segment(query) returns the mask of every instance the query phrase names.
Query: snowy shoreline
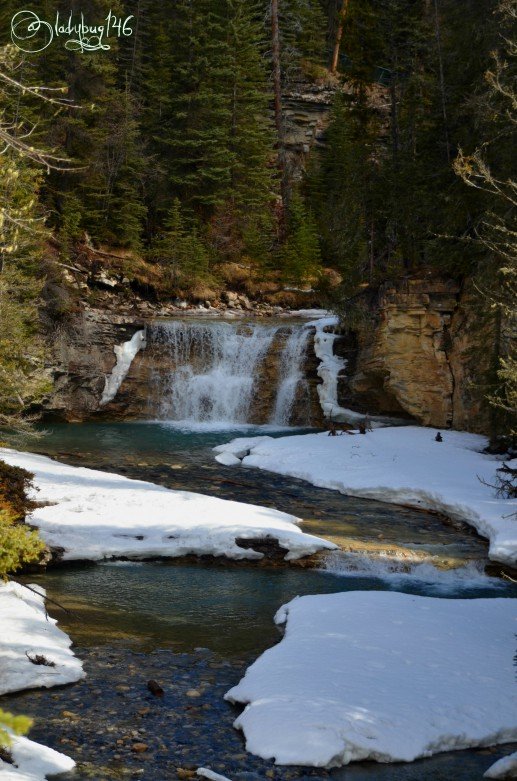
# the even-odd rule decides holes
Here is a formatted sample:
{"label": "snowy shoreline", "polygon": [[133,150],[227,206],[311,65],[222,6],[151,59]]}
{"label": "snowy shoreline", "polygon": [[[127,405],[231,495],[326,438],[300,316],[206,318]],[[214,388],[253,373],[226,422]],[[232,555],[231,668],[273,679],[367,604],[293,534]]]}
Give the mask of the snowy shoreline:
{"label": "snowy shoreline", "polygon": [[517,512],[517,501],[498,498],[491,486],[495,481],[497,467],[501,466],[500,459],[480,452],[488,445],[485,437],[457,431],[442,431],[443,442],[435,442],[437,429],[409,426],[376,429],[364,435],[359,434],[330,437],[325,433],[297,435],[275,439],[270,437],[240,438],[214,448],[217,460],[228,466],[254,467],[307,481],[318,487],[339,491],[344,494],[439,512],[457,520],[466,521],[490,541],[489,556],[493,561],[517,567],[517,519],[509,516]]}
{"label": "snowy shoreline", "polygon": [[243,679],[226,694],[226,700],[246,706],[233,725],[244,732],[247,751],[280,764],[333,768],[355,761],[409,762],[441,752],[513,742],[517,739],[513,656],[515,647],[516,599],[444,599],[415,596],[393,592],[355,592],[299,597],[280,608],[274,621],[287,626],[282,641],[265,652],[248,669]]}
{"label": "snowy shoreline", "polygon": [[[48,504],[35,509],[27,520],[39,529],[41,536],[51,549],[63,551],[62,560],[99,560],[114,558],[142,559],[193,555],[202,556],[218,556],[236,560],[262,560],[265,554],[253,548],[253,542],[276,541],[285,552],[285,561],[291,561],[322,551],[337,548],[333,543],[303,532],[299,527],[300,520],[281,511],[185,491],[171,490],[158,485],[110,473],[62,464],[47,457],[0,448],[0,458],[12,465],[24,468],[34,474],[34,499]],[[246,546],[238,545],[245,540]]]}
{"label": "snowy shoreline", "polygon": [[[38,687],[49,687],[76,682],[85,676],[82,663],[71,650],[71,640],[57,625],[57,621],[46,614],[44,590],[37,586],[31,586],[41,593],[37,594],[16,582],[0,583],[0,695]],[[0,757],[0,778],[4,781],[41,781],[48,775],[58,774],[73,769],[75,762],[65,755],[22,736],[13,736],[9,751],[15,764],[4,762]],[[35,663],[36,657],[44,657],[45,663]]]}

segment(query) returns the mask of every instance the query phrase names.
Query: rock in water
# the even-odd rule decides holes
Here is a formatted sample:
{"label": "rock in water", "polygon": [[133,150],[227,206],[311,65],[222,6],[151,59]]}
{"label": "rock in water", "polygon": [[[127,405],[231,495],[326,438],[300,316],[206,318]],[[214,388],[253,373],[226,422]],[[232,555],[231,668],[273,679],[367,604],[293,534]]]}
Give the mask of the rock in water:
{"label": "rock in water", "polygon": [[147,689],[155,696],[159,697],[163,697],[164,691],[156,680],[150,679],[147,684]]}

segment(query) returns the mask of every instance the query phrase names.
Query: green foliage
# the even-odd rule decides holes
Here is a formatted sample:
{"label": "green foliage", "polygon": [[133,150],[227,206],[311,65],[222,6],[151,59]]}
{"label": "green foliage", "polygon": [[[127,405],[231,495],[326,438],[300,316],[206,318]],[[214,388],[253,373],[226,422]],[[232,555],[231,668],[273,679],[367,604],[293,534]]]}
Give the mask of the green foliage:
{"label": "green foliage", "polygon": [[[8,146],[0,156],[0,426],[24,426],[20,417],[27,405],[40,399],[48,386],[45,376],[43,346],[38,333],[38,303],[42,282],[39,266],[41,259],[43,231],[41,210],[37,201],[41,178],[34,172],[34,164],[16,149]],[[12,91],[0,89],[0,116],[6,123],[12,104]],[[10,50],[0,49],[0,68],[11,74],[16,64]],[[14,133],[21,132],[21,128],[14,127]],[[19,136],[14,135],[14,144]]]}
{"label": "green foliage", "polygon": [[27,733],[31,727],[33,723],[32,719],[22,715],[14,715],[1,709],[0,710],[0,746],[8,747],[11,743],[11,734],[19,735],[23,735]]}
{"label": "green foliage", "polygon": [[0,578],[7,579],[8,574],[15,571],[25,564],[38,561],[45,549],[45,545],[39,537],[37,533],[24,524],[25,512],[33,506],[26,496],[31,485],[32,475],[25,470],[12,466],[0,461]]}
{"label": "green foliage", "polygon": [[321,267],[321,258],[318,233],[315,221],[311,213],[307,208],[300,193],[295,191],[292,195],[289,205],[288,216],[288,234],[281,251],[281,271],[284,278],[289,282],[301,283],[309,281],[317,275]]}
{"label": "green foliage", "polygon": [[321,6],[319,0],[281,0],[279,6],[283,80],[285,85],[300,78],[303,71],[307,71],[310,64],[322,64],[325,60],[325,37],[327,22]]}
{"label": "green foliage", "polygon": [[182,214],[180,203],[176,198],[165,222],[165,230],[154,241],[149,252],[149,259],[160,264],[163,268],[167,286],[170,293],[180,290],[188,289],[198,282],[206,280],[209,274],[209,256],[205,246],[199,237],[195,225],[189,225]]}
{"label": "green foliage", "polygon": [[32,530],[24,524],[16,524],[8,510],[0,508],[0,578],[7,579],[7,575],[30,563],[34,563],[40,560],[45,549],[45,545],[36,531]]}
{"label": "green foliage", "polygon": [[482,146],[478,146],[469,154],[461,150],[454,164],[456,173],[470,188],[483,194],[487,209],[478,219],[474,241],[484,249],[490,259],[490,271],[481,276],[479,285],[485,304],[493,316],[495,328],[493,371],[489,401],[493,409],[492,424],[492,437],[517,435],[517,307],[517,183],[515,179],[515,148],[517,132],[517,45],[513,36],[517,15],[517,5],[514,0],[500,0],[496,14],[500,35],[498,48],[494,50],[491,65],[484,77],[484,89],[479,104],[483,109],[481,124],[484,138]]}
{"label": "green foliage", "polygon": [[369,0],[350,0],[343,35],[343,46],[349,62],[345,72],[350,86],[345,95],[337,95],[320,172],[315,177],[315,201],[321,193],[317,213],[327,263],[339,266],[349,290],[361,283],[375,284],[385,279],[432,270],[458,277],[474,269],[481,254],[474,246],[467,253],[463,239],[472,232],[473,218],[484,211],[483,200],[475,193],[468,193],[455,176],[452,165],[454,151],[461,142],[476,138],[476,125],[466,117],[472,79],[484,73],[491,43],[491,28],[485,21],[493,0],[482,0],[473,12],[466,28],[457,4],[444,0],[429,4],[392,0],[379,4]]}

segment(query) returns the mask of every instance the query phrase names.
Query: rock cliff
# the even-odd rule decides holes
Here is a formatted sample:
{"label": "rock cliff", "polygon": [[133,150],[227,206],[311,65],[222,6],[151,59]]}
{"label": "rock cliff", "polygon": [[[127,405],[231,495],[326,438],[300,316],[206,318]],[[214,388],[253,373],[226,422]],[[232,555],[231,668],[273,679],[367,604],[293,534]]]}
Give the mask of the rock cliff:
{"label": "rock cliff", "polygon": [[374,414],[393,414],[414,419],[421,424],[486,432],[488,427],[486,404],[482,404],[483,378],[490,365],[490,350],[485,347],[491,343],[488,325],[478,319],[470,287],[463,288],[451,280],[417,279],[407,281],[404,285],[385,289],[380,294],[377,302],[366,321],[345,331],[335,345],[335,352],[347,360],[346,368],[342,371],[339,383],[339,401],[342,406]]}

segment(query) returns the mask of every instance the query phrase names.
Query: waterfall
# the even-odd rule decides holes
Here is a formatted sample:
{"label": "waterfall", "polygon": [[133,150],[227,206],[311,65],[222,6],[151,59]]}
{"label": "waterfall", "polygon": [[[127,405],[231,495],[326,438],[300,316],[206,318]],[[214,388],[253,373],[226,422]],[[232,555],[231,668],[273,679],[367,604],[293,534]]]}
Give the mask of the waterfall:
{"label": "waterfall", "polygon": [[280,376],[274,411],[270,422],[277,425],[289,425],[295,403],[299,395],[304,392],[310,402],[308,385],[303,371],[307,345],[309,330],[303,327],[294,327],[289,335],[280,359]]}
{"label": "waterfall", "polygon": [[148,330],[150,348],[159,355],[152,383],[156,410],[160,419],[197,424],[245,424],[251,421],[288,426],[296,403],[304,386],[303,365],[309,332],[301,325],[214,321],[207,322],[176,320],[151,325]]}
{"label": "waterfall", "polygon": [[167,419],[200,423],[247,423],[256,381],[257,370],[268,352],[279,326],[238,324],[223,322],[200,323],[177,321],[153,327],[153,338],[165,346],[170,359],[171,371],[162,376],[159,389],[161,398],[160,407],[160,417]]}

